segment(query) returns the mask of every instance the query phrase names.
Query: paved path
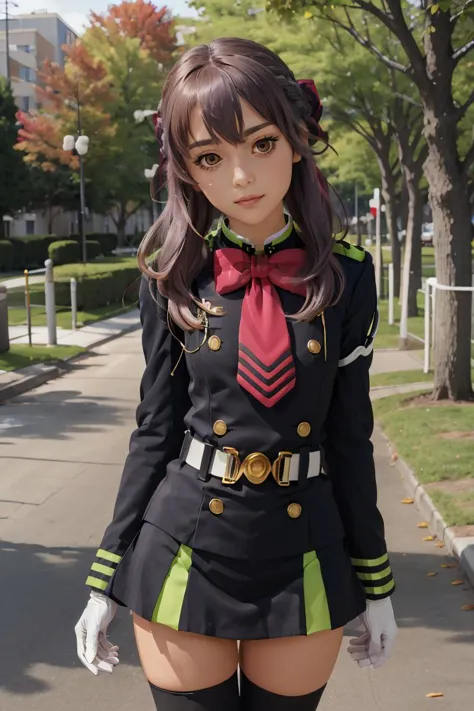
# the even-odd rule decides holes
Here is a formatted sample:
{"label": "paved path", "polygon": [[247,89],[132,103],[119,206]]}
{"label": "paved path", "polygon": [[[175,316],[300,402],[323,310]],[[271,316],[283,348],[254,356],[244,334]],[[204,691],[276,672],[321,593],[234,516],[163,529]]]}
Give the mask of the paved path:
{"label": "paved path", "polygon": [[375,348],[373,361],[371,371],[373,375],[381,373],[410,370],[415,370],[419,369],[421,374],[423,369],[423,350],[413,350],[379,349]]}
{"label": "paved path", "polygon": [[[9,279],[1,280],[0,283],[5,286],[9,289],[24,289],[25,285],[25,279],[24,275],[19,277],[14,277]],[[31,275],[29,278],[29,283],[30,285],[44,282],[44,274],[42,275]]]}
{"label": "paved path", "polygon": [[[130,616],[122,609],[110,635],[121,647],[121,664],[113,675],[94,678],[76,660],[73,627],[87,598],[83,582],[112,509],[113,501],[133,424],[140,375],[143,367],[139,330],[100,347],[87,358],[76,364],[67,375],[0,407],[0,609],[3,615],[0,636],[0,709],[7,711],[123,711],[133,709],[152,711],[153,707],[132,640]],[[359,670],[342,651],[333,679],[318,711],[421,711],[426,708],[447,711],[469,710],[474,696],[474,612],[462,612],[461,604],[474,603],[474,591],[467,586],[452,587],[451,583],[460,572],[439,568],[446,556],[432,544],[421,541],[425,533],[416,527],[419,517],[413,507],[400,504],[404,494],[399,475],[392,469],[384,442],[378,434],[375,438],[381,505],[386,519],[388,540],[398,587],[394,602],[400,627],[398,647],[393,660],[379,672]],[[445,692],[444,698],[427,700],[425,694],[435,691]],[[435,578],[425,576],[430,570],[439,573]]]}
{"label": "paved path", "polygon": [[[76,345],[88,348],[93,346],[97,342],[113,336],[118,335],[125,330],[139,324],[139,312],[137,308],[114,317],[92,323],[76,330],[59,328],[56,329],[57,341],[57,345]],[[17,344],[24,344],[28,343],[28,332],[26,326],[22,325],[20,326],[9,326],[9,333],[10,342]],[[47,327],[32,327],[32,343],[36,345],[48,344],[48,331]]]}

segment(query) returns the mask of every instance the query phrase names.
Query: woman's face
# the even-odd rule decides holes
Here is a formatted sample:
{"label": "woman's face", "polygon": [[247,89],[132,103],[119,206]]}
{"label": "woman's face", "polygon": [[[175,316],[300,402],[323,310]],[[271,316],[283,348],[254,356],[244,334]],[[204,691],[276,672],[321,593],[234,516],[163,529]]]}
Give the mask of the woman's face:
{"label": "woman's face", "polygon": [[206,129],[198,106],[191,114],[189,145],[190,156],[185,159],[187,171],[212,205],[220,212],[229,218],[229,227],[237,233],[252,238],[252,233],[270,235],[284,225],[283,200],[290,186],[293,164],[301,159],[295,154],[290,144],[277,127],[269,123],[241,99],[245,136],[245,142],[235,145],[223,141],[215,143]]}

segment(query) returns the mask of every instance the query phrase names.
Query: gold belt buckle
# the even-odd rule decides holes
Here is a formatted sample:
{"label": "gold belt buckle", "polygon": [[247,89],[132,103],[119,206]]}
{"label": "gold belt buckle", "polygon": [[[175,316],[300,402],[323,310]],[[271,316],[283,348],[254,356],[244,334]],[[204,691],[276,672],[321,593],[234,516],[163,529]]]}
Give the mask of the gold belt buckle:
{"label": "gold belt buckle", "polygon": [[228,455],[225,474],[222,480],[223,484],[234,484],[239,480],[243,473],[241,469],[239,453],[235,448],[229,447],[223,447],[223,451]]}
{"label": "gold belt buckle", "polygon": [[289,475],[290,477],[290,469],[292,453],[288,451],[281,451],[274,463],[272,469],[272,473],[275,480],[280,486],[289,486],[290,482]]}
{"label": "gold belt buckle", "polygon": [[262,484],[267,478],[272,469],[271,464],[268,458],[265,454],[259,452],[248,454],[241,466],[241,470],[252,484]]}

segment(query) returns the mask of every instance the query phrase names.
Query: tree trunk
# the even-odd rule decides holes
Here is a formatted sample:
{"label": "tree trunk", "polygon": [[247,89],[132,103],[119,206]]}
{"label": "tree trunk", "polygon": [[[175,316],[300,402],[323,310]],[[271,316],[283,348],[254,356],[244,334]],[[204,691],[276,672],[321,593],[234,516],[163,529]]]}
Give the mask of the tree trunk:
{"label": "tree trunk", "polygon": [[421,233],[423,198],[419,190],[419,176],[414,176],[405,166],[405,175],[408,194],[408,217],[406,230],[402,284],[401,301],[400,339],[399,346],[401,350],[409,347],[408,336],[408,329],[407,318],[417,315],[417,291],[421,284]]}
{"label": "tree trunk", "polygon": [[[458,164],[455,127],[446,119],[442,122],[435,117],[431,110],[425,116],[425,130],[430,152],[423,168],[429,183],[429,193],[433,214],[436,273],[439,285],[472,286],[471,220],[467,178]],[[435,321],[435,382],[433,396],[436,400],[450,398],[457,400],[472,400],[471,371],[471,340],[472,292],[437,290]]]}
{"label": "tree trunk", "polygon": [[421,236],[423,217],[423,197],[417,185],[413,185],[413,194],[409,204],[409,221],[412,220],[411,235],[412,244],[411,249],[411,260],[409,270],[408,307],[408,317],[413,317],[418,316],[417,293],[422,285],[422,259]]}
{"label": "tree trunk", "polygon": [[397,212],[398,198],[396,184],[391,167],[388,160],[384,160],[377,156],[382,180],[382,194],[385,204],[385,213],[388,233],[391,242],[392,258],[394,273],[394,296],[398,299],[400,289],[401,250],[397,230]]}

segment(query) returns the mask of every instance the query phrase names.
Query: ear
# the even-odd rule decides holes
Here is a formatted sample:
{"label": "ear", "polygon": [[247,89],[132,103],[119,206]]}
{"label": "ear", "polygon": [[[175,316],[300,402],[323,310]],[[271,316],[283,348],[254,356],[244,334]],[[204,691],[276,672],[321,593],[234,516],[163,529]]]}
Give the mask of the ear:
{"label": "ear", "polygon": [[302,156],[294,152],[292,162],[295,164],[300,162],[302,158]]}

